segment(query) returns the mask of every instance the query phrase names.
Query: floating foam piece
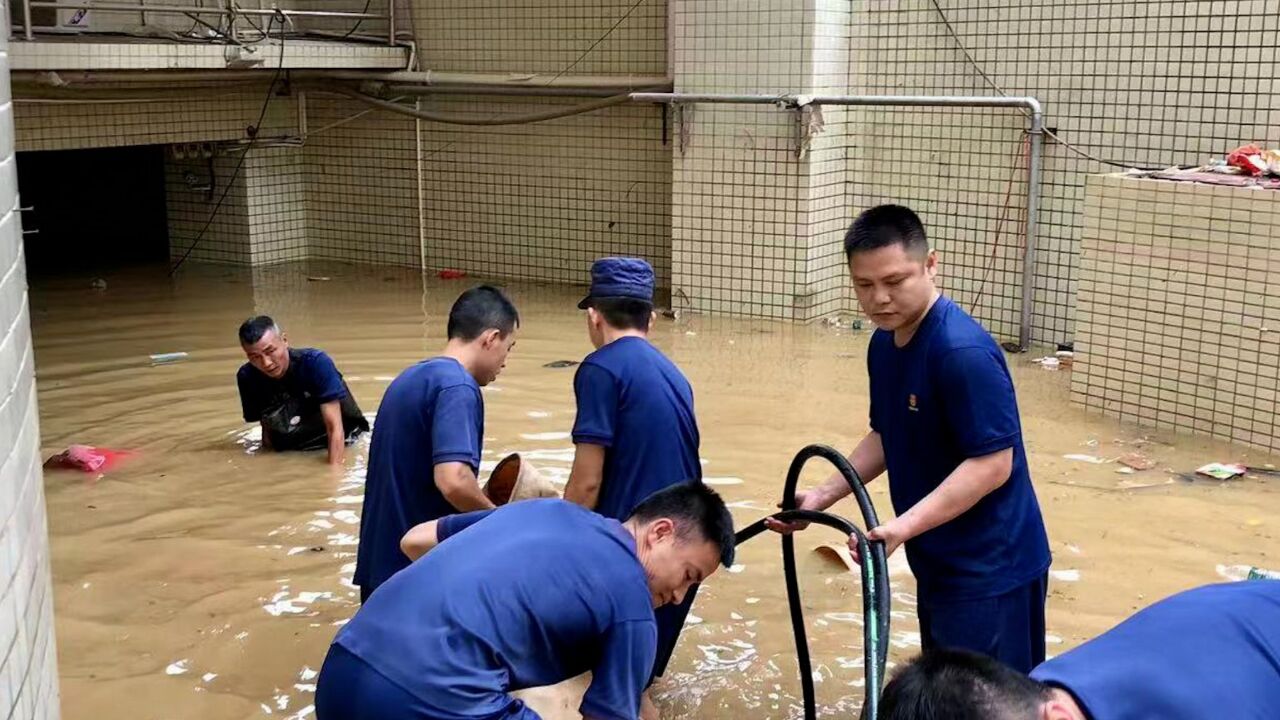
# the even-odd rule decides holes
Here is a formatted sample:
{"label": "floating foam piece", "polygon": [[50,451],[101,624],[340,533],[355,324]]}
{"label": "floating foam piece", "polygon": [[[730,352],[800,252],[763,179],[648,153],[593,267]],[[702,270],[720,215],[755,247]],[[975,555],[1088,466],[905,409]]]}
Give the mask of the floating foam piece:
{"label": "floating foam piece", "polygon": [[185,674],[189,671],[189,659],[181,659],[172,663],[166,667],[165,672],[168,675],[173,676]]}
{"label": "floating foam piece", "polygon": [[568,432],[558,431],[556,432],[528,433],[520,433],[520,437],[525,440],[536,441],[544,441],[563,440],[571,438],[571,434]]}
{"label": "floating foam piece", "polygon": [[1063,570],[1053,570],[1049,573],[1053,579],[1062,582],[1078,582],[1081,577],[1080,571],[1076,569],[1065,569]]}

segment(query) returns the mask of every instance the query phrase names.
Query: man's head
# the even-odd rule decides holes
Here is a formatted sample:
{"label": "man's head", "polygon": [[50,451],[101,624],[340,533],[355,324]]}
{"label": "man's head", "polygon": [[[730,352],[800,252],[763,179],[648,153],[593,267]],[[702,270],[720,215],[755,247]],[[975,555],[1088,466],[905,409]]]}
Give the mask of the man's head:
{"label": "man's head", "polygon": [[649,496],[635,508],[627,522],[636,538],[637,554],[646,572],[655,607],[680,603],[691,585],[702,581],[713,573],[719,565],[729,566],[733,563],[735,544],[732,517],[722,499],[712,489],[697,481],[691,481],[669,487]]}
{"label": "man's head", "polygon": [[648,332],[653,314],[654,271],[647,261],[637,258],[611,257],[596,260],[591,269],[592,280],[589,295],[579,303],[579,309],[587,309],[587,321],[589,337],[596,349],[606,344],[606,330]]}
{"label": "man's head", "polygon": [[478,384],[487,385],[495,380],[505,365],[506,358],[514,345],[519,324],[519,315],[513,303],[498,288],[483,285],[466,290],[455,302],[448,317],[447,334],[450,342],[468,345],[472,359],[471,370]]}
{"label": "man's head", "polygon": [[911,209],[897,205],[881,205],[863,212],[854,222],[845,236],[844,246],[856,294],[861,308],[879,328],[890,331],[909,325],[923,315],[929,306],[936,288],[934,283],[937,267],[937,256],[930,248],[921,219]]}
{"label": "man's head", "polygon": [[289,369],[288,341],[284,333],[271,317],[264,315],[259,315],[246,320],[239,328],[239,340],[249,362],[254,367],[272,379],[281,379]]}
{"label": "man's head", "polygon": [[877,720],[1075,720],[1084,716],[1068,693],[1058,691],[983,655],[961,650],[935,650],[918,657],[899,669],[884,690]]}

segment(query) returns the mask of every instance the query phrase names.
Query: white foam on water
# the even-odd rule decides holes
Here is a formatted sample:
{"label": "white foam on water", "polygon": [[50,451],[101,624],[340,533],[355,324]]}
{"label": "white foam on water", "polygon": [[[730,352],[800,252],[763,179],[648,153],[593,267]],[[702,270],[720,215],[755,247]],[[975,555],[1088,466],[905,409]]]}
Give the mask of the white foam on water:
{"label": "white foam on water", "polygon": [[1081,577],[1080,571],[1076,569],[1065,569],[1063,570],[1053,570],[1049,573],[1053,579],[1062,582],[1078,582]]}
{"label": "white foam on water", "polygon": [[708,485],[719,486],[723,486],[740,485],[744,483],[743,479],[735,477],[704,477],[703,482]]}
{"label": "white foam on water", "polygon": [[315,528],[325,530],[333,529],[335,527],[332,522],[323,518],[316,518],[309,521],[308,525]]}
{"label": "white foam on water", "polygon": [[278,695],[273,698],[275,703],[278,710],[283,710],[287,709],[290,697],[286,695]]}
{"label": "white foam on water", "polygon": [[320,517],[331,517],[331,511],[321,511],[316,511],[313,515]]}
{"label": "white foam on water", "polygon": [[343,495],[332,498],[332,501],[337,504],[361,504],[363,501],[363,496],[359,495]]}
{"label": "white foam on water", "polygon": [[235,640],[240,640],[242,641],[250,635],[247,631],[242,631],[235,636]]}
{"label": "white foam on water", "polygon": [[743,500],[726,503],[726,507],[733,509],[748,509],[760,511],[766,511],[766,508],[751,500]]}
{"label": "white foam on water", "polygon": [[273,597],[271,602],[263,605],[263,609],[270,615],[277,617],[287,614],[300,614],[307,611],[312,604],[321,599],[329,600],[333,599],[332,593],[327,591],[319,592],[304,591],[298,593],[296,597],[289,597],[289,593],[285,592],[279,593]]}
{"label": "white foam on water", "polygon": [[346,533],[339,533],[328,536],[328,543],[333,546],[358,546],[359,541],[357,536]]}
{"label": "white foam on water", "polygon": [[172,663],[166,667],[165,672],[168,675],[173,676],[185,674],[189,671],[190,659],[181,659]]}
{"label": "white foam on water", "polygon": [[922,638],[920,632],[910,631],[899,631],[891,634],[890,640],[890,644],[901,649],[914,648],[922,647]]}
{"label": "white foam on water", "polygon": [[305,682],[314,679],[318,676],[318,672],[312,669],[308,666],[304,666],[299,674],[299,679]]}
{"label": "white foam on water", "polygon": [[206,683],[210,682],[219,676],[215,673],[205,673],[202,677],[202,681]]}
{"label": "white foam on water", "polygon": [[333,622],[331,626],[340,627],[345,626],[350,620],[350,618],[345,618]]}
{"label": "white foam on water", "polygon": [[562,440],[571,438],[571,433],[560,431],[555,432],[531,433],[523,433],[519,435],[523,440],[537,441],[545,441]]}
{"label": "white foam on water", "polygon": [[313,714],[315,709],[314,705],[308,705],[295,714],[290,716],[289,720],[303,720]]}
{"label": "white foam on water", "polygon": [[260,708],[263,710],[265,714],[270,715],[274,713],[271,707],[264,703],[260,703]]}
{"label": "white foam on water", "polygon": [[740,621],[744,619],[743,616],[736,612],[731,612],[730,615],[731,619],[736,621]]}
{"label": "white foam on water", "polygon": [[745,565],[741,564],[735,564],[728,568],[728,571],[735,574],[743,572],[745,569]]}
{"label": "white foam on water", "polygon": [[685,622],[686,625],[695,625],[700,624],[704,621],[702,618],[691,613],[687,615]]}
{"label": "white foam on water", "polygon": [[552,413],[547,411],[530,411],[526,413],[528,417],[538,419],[546,418],[551,417]]}
{"label": "white foam on water", "polygon": [[1051,634],[1046,634],[1045,639],[1046,644],[1059,644],[1063,643],[1063,639],[1061,637]]}
{"label": "white foam on water", "polygon": [[479,472],[484,473],[490,472],[498,466],[498,461],[490,460],[482,460],[479,466]]}
{"label": "white foam on water", "polygon": [[334,519],[347,524],[359,524],[361,518],[353,511],[344,509],[336,511],[332,514]]}
{"label": "white foam on water", "polygon": [[1082,555],[1082,549],[1076,545],[1072,544],[1067,544],[1066,547],[1069,551],[1076,555]]}
{"label": "white foam on water", "polygon": [[394,380],[394,376],[382,375],[373,375],[373,380],[377,381],[386,382],[390,382]]}
{"label": "white foam on water", "polygon": [[316,693],[316,684],[309,684],[295,683],[294,686],[295,689],[301,692],[305,692]]}
{"label": "white foam on water", "polygon": [[756,597],[749,597],[745,599],[746,603],[750,605],[758,603],[760,599]]}
{"label": "white foam on water", "polygon": [[305,552],[310,548],[303,546],[297,546],[290,549],[287,553],[288,556],[291,556]]}
{"label": "white foam on water", "polygon": [[861,613],[847,612],[834,612],[832,613],[825,613],[822,617],[835,622],[863,625],[864,621],[864,617]]}

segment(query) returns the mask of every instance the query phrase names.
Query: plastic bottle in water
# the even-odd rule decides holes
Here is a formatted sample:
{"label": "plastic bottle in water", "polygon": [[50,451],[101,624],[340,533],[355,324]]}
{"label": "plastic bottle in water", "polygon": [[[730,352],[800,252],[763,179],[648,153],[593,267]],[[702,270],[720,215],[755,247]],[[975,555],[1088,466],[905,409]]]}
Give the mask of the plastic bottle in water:
{"label": "plastic bottle in water", "polygon": [[1268,570],[1256,567],[1250,567],[1245,580],[1280,580],[1280,571]]}

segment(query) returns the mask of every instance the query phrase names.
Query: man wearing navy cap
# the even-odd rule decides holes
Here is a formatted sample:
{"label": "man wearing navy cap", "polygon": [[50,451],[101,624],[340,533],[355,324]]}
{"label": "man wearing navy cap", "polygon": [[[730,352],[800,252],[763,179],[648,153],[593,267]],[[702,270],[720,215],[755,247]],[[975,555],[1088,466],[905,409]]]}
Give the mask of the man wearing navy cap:
{"label": "man wearing navy cap", "polygon": [[[678,367],[646,339],[653,317],[654,272],[648,262],[642,259],[613,257],[598,260],[592,265],[590,293],[578,305],[587,311],[587,331],[596,351],[587,356],[577,371],[574,384],[577,406],[573,435],[576,451],[564,498],[617,520],[626,519],[639,502],[652,493],[687,480],[702,480],[692,388]],[[653,676],[662,676],[696,592],[696,587],[679,603],[658,610],[658,647]]]}

